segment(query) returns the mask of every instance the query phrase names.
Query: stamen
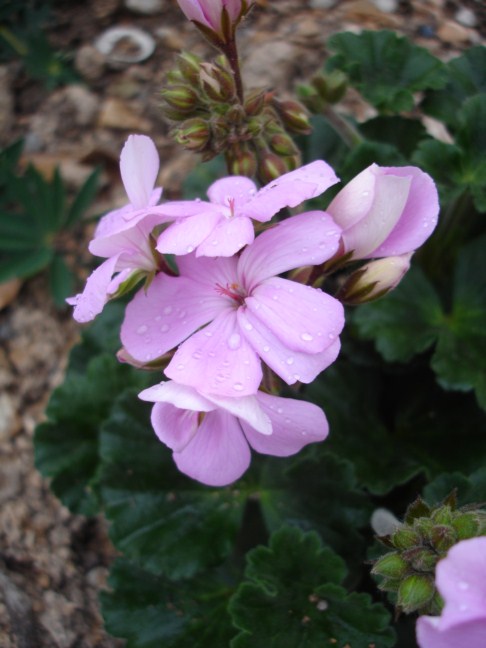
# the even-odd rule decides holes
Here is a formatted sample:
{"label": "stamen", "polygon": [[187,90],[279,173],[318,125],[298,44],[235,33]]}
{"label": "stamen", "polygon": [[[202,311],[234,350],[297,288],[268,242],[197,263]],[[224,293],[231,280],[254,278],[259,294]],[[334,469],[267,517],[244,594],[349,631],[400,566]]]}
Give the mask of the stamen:
{"label": "stamen", "polygon": [[225,287],[218,283],[215,288],[217,293],[229,297],[240,304],[243,304],[244,298],[240,291],[240,286],[236,283],[230,283],[232,284],[227,283]]}

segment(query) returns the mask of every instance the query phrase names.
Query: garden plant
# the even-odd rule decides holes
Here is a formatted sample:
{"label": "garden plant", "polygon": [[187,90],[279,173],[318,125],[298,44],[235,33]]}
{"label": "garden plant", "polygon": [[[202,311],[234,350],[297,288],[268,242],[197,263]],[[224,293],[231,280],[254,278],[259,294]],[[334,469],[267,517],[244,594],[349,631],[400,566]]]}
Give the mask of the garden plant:
{"label": "garden plant", "polygon": [[[322,648],[405,648],[484,648],[486,644],[486,259],[486,49],[478,44],[446,63],[391,31],[334,34],[328,41],[328,57],[312,78],[295,87],[295,98],[280,97],[270,88],[246,88],[237,46],[237,27],[254,8],[253,0],[177,0],[182,11],[215,49],[211,61],[183,50],[161,89],[162,108],[175,141],[201,158],[185,184],[182,200],[167,200],[157,182],[160,160],[152,138],[135,132],[127,138],[120,155],[120,170],[128,204],[101,217],[88,248],[100,261],[79,293],[69,298],[75,320],[84,324],[81,343],[72,350],[64,383],[55,390],[35,436],[36,464],[62,502],[77,514],[105,514],[118,553],[100,602],[107,630],[134,648]],[[369,103],[376,116],[359,122],[342,111],[350,87]],[[424,115],[442,125],[447,136],[439,141],[424,125]]]}

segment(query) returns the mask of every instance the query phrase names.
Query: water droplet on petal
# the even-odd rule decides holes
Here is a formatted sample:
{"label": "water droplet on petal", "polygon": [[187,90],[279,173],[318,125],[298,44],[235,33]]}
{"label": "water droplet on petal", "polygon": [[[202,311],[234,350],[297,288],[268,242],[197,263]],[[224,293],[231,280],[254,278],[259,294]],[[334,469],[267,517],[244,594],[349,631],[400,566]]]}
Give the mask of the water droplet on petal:
{"label": "water droplet on petal", "polygon": [[167,332],[170,328],[168,324],[163,324],[160,328],[160,330],[162,333]]}
{"label": "water droplet on petal", "polygon": [[263,351],[266,352],[270,351],[270,347],[267,345],[266,344],[263,348]]}
{"label": "water droplet on petal", "polygon": [[241,391],[243,390],[243,386],[242,383],[238,382],[237,382],[233,384],[233,389],[235,389],[237,391]]}
{"label": "water droplet on petal", "polygon": [[227,342],[229,348],[234,350],[239,348],[241,344],[241,336],[237,333],[233,333],[229,338]]}
{"label": "water droplet on petal", "polygon": [[214,246],[218,245],[219,241],[218,243],[218,240],[213,240],[212,239],[211,244]]}
{"label": "water droplet on petal", "polygon": [[182,310],[179,314],[178,316],[180,320],[181,319],[184,318],[186,315],[187,314],[186,311]]}
{"label": "water droplet on petal", "polygon": [[303,341],[311,341],[313,340],[313,336],[308,333],[302,333],[301,336],[300,336]]}
{"label": "water droplet on petal", "polygon": [[293,364],[294,362],[294,358],[292,357],[288,357],[286,360],[286,362],[289,366]]}
{"label": "water droplet on petal", "polygon": [[294,374],[293,377],[296,381],[299,381],[300,379],[300,374]]}
{"label": "water droplet on petal", "polygon": [[194,246],[190,245],[186,247],[186,252],[188,253],[192,253],[194,250]]}
{"label": "water droplet on petal", "polygon": [[253,326],[248,322],[244,324],[244,326],[245,330],[249,331],[253,330]]}
{"label": "water droplet on petal", "polygon": [[201,359],[202,355],[203,354],[199,351],[195,351],[192,355],[192,357],[196,360],[197,360]]}
{"label": "water droplet on petal", "polygon": [[159,315],[155,317],[155,321],[158,322],[163,318],[161,317],[163,316]]}
{"label": "water droplet on petal", "polygon": [[137,328],[136,332],[141,335],[147,332],[148,328],[146,325],[141,325]]}
{"label": "water droplet on petal", "polygon": [[283,410],[280,406],[278,409],[277,407],[277,412],[278,414],[282,414],[283,412]]}
{"label": "water droplet on petal", "polygon": [[287,425],[291,423],[291,419],[289,418],[285,418],[285,422]]}
{"label": "water droplet on petal", "polygon": [[163,313],[167,315],[168,315],[173,312],[171,311],[173,310],[172,306],[167,306],[163,309]]}
{"label": "water droplet on petal", "polygon": [[204,333],[205,336],[209,338],[210,337],[212,337],[212,332],[207,330],[205,330]]}
{"label": "water droplet on petal", "polygon": [[224,374],[220,373],[216,375],[216,381],[219,382],[224,382],[226,379]]}
{"label": "water droplet on petal", "polygon": [[330,340],[334,340],[335,339],[335,335],[333,333],[329,333],[329,335],[328,336]]}
{"label": "water droplet on petal", "polygon": [[459,589],[463,590],[464,591],[468,589],[469,589],[469,585],[467,582],[461,581],[458,584]]}
{"label": "water droplet on petal", "polygon": [[226,367],[230,366],[230,362],[228,360],[224,360],[222,363],[222,365]]}
{"label": "water droplet on petal", "polygon": [[177,364],[177,369],[181,371],[182,370],[186,367],[185,366],[184,364],[179,364],[178,366]]}

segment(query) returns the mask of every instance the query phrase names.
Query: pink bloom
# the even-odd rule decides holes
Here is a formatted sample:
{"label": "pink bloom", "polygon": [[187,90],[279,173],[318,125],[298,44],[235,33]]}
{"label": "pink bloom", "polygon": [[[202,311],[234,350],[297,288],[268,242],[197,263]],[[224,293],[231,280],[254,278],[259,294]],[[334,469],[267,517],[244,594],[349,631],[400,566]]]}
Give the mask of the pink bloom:
{"label": "pink bloom", "polygon": [[334,255],[339,245],[340,229],[325,212],[313,211],[289,218],[263,233],[237,257],[197,258],[192,254],[178,258],[180,277],[169,277],[159,273],[148,289],[139,291],[127,308],[121,331],[122,343],[131,357],[146,362],[156,359],[182,342],[165,372],[169,378],[198,390],[232,397],[254,394],[258,389],[262,376],[260,358],[290,385],[298,381],[307,383],[336,359],[339,349],[338,337],[344,325],[343,309],[340,302],[320,290],[275,276],[296,267],[322,263]]}
{"label": "pink bloom", "polygon": [[178,0],[178,4],[188,20],[195,21],[210,29],[224,39],[224,35],[222,23],[222,18],[223,8],[227,11],[231,23],[234,27],[240,19],[249,9],[255,0]]}
{"label": "pink bloom", "polygon": [[194,479],[211,486],[224,486],[240,478],[250,464],[250,447],[263,454],[278,456],[288,456],[296,453],[307,444],[324,440],[328,434],[328,424],[323,411],[315,405],[303,401],[273,396],[260,392],[255,395],[238,398],[226,398],[201,393],[192,388],[169,381],[144,390],[139,396],[144,400],[156,402],[152,412],[152,424],[159,439],[173,450],[173,457],[179,470]]}
{"label": "pink bloom", "polygon": [[461,541],[450,549],[446,557],[438,563],[436,570],[436,585],[446,604],[441,615],[437,617],[425,616],[420,617],[417,622],[417,640],[421,648],[484,648],[486,644],[486,536]]}
{"label": "pink bloom", "polygon": [[430,176],[415,167],[382,167],[372,164],[347,184],[332,201],[327,210],[343,230],[344,253],[352,251],[354,259],[360,259],[401,255],[405,253],[412,252],[425,242],[436,226],[439,212],[438,194],[434,183]]}
{"label": "pink bloom", "polygon": [[161,211],[169,217],[179,219],[167,228],[158,238],[157,247],[158,252],[183,255],[196,251],[196,256],[231,256],[254,240],[254,233],[252,219],[262,222],[267,222],[284,207],[295,207],[305,200],[318,196],[338,181],[331,167],[322,161],[316,161],[286,174],[257,191],[256,185],[250,179],[240,176],[234,176],[221,179],[213,183],[207,192],[210,202],[202,201],[177,201],[164,204]]}
{"label": "pink bloom", "polygon": [[92,254],[107,258],[88,278],[84,292],[66,300],[75,307],[73,315],[78,322],[88,322],[102,311],[105,303],[114,295],[121,285],[136,273],[141,271],[150,272],[156,269],[154,255],[150,245],[150,234],[155,226],[168,220],[155,206],[161,197],[162,188],[154,189],[159,167],[159,158],[154,144],[148,136],[130,134],[122,150],[120,158],[120,170],[124,186],[130,202],[122,208],[110,212],[101,219],[89,247]]}

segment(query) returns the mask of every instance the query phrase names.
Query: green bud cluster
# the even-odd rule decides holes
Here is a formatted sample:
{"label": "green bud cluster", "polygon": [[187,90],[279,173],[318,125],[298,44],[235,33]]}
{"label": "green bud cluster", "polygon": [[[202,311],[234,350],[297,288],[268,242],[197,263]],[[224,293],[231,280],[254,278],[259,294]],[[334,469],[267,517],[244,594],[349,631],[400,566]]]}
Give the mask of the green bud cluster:
{"label": "green bud cluster", "polygon": [[338,103],[344,95],[347,89],[347,78],[345,74],[337,69],[329,73],[323,73],[315,75],[308,84],[303,84],[299,86],[298,91],[299,98],[306,107],[314,114],[320,114],[324,112],[327,105]]}
{"label": "green bud cluster", "polygon": [[379,589],[396,595],[396,604],[399,611],[406,613],[418,612],[422,614],[439,614],[444,604],[435,586],[435,569],[437,564],[454,544],[469,538],[486,535],[486,512],[475,505],[458,508],[456,495],[454,491],[439,506],[431,507],[420,497],[407,508],[404,522],[390,534],[378,538],[381,542],[392,550],[381,557],[374,563],[371,573],[377,577]]}
{"label": "green bud cluster", "polygon": [[171,134],[177,142],[189,150],[202,154],[203,160],[208,160],[220,153],[224,153],[230,172],[235,175],[256,176],[261,182],[266,183],[299,166],[299,152],[290,134],[310,133],[311,129],[307,111],[299,102],[279,99],[272,93],[261,89],[250,91],[243,100],[239,97],[232,72],[225,56],[219,56],[211,62],[205,62],[193,53],[184,52],[179,55],[176,68],[167,73],[165,88],[161,92],[163,113],[172,123]]}

